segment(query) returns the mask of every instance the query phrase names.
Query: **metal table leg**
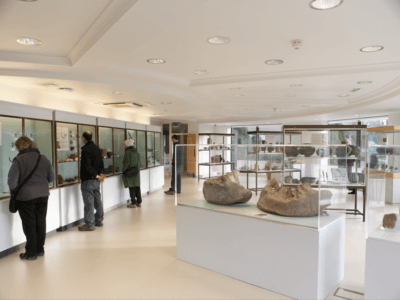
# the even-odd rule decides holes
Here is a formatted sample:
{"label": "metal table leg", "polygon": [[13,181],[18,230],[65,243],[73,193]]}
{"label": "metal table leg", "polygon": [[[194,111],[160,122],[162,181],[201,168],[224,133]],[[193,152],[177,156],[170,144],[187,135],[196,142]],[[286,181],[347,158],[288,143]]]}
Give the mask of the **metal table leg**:
{"label": "metal table leg", "polygon": [[363,222],[365,222],[366,216],[366,188],[363,188]]}
{"label": "metal table leg", "polygon": [[356,187],[355,189],[355,202],[354,215],[357,215],[357,199],[358,201],[357,197],[357,193],[358,191]]}

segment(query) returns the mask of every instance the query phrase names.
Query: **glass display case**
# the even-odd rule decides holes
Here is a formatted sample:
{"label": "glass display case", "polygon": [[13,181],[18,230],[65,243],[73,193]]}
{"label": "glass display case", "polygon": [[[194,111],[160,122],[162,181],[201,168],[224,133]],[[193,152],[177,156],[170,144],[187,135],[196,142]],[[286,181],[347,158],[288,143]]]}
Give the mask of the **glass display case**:
{"label": "glass display case", "polygon": [[368,144],[369,146],[378,145],[400,145],[400,126],[388,126],[384,127],[367,128],[368,136]]}
{"label": "glass display case", "polygon": [[400,243],[400,217],[399,213],[400,195],[400,146],[375,145],[368,147],[368,202],[367,237],[371,237],[388,241]]}
{"label": "glass display case", "polygon": [[[347,179],[346,174],[346,166],[340,164],[336,156],[325,156],[323,151],[318,151],[319,155],[315,154],[309,157],[302,157],[300,163],[308,165],[300,183],[283,183],[274,178],[268,180],[265,175],[261,175],[265,180],[262,186],[264,190],[259,196],[245,188],[249,181],[254,179],[236,169],[228,176],[220,175],[222,180],[216,181],[212,178],[204,182],[200,182],[198,188],[189,188],[185,190],[185,185],[182,185],[182,194],[175,194],[176,204],[254,218],[266,221],[277,222],[316,229],[320,229],[330,224],[338,218],[343,216],[346,206],[346,197],[347,193],[346,186]],[[248,149],[252,149],[253,144],[243,144],[237,145],[230,144],[231,152],[247,154]],[[328,154],[330,148],[346,153],[346,145],[334,145],[326,147]],[[270,145],[270,147],[286,147],[283,145]],[[189,147],[193,145],[180,145],[176,147]],[[183,175],[186,171],[183,167],[180,171]],[[198,147],[208,147],[207,143]],[[304,147],[317,147],[316,144]],[[223,144],[215,144],[215,146],[223,146]],[[238,161],[233,161],[236,165]]]}
{"label": "glass display case", "polygon": [[232,170],[234,164],[231,160],[232,156],[231,149],[231,141],[234,134],[222,133],[199,133],[199,151],[198,155],[199,159],[198,170],[198,180],[204,179],[205,180],[221,175]]}
{"label": "glass display case", "polygon": [[56,122],[56,148],[57,170],[57,186],[60,187],[80,182],[79,181],[79,158],[78,154],[79,144],[79,140],[78,125],[69,123]]}
{"label": "glass display case", "polygon": [[146,169],[146,132],[144,131],[137,131],[137,149],[139,153],[140,157],[140,169]]}
{"label": "glass display case", "polygon": [[155,166],[159,166],[162,165],[162,156],[161,137],[161,133],[159,132],[155,132]]}
{"label": "glass display case", "polygon": [[112,128],[104,127],[98,127],[98,133],[99,147],[102,151],[102,153],[104,164],[104,175],[107,176],[112,176],[114,171],[113,150],[113,130]]}
{"label": "glass display case", "polygon": [[127,139],[132,139],[134,142],[135,147],[137,148],[137,143],[136,130],[127,129],[126,131],[126,135]]}
{"label": "glass display case", "polygon": [[155,133],[153,132],[146,132],[147,138],[147,145],[146,143],[147,149],[147,168],[150,168],[155,166],[155,142],[154,137],[155,139]]}
{"label": "glass display case", "polygon": [[113,147],[114,167],[114,174],[118,174],[122,173],[123,164],[123,160],[125,151],[125,143],[124,145],[125,137],[125,131],[124,129],[120,129],[114,128],[113,131]]}

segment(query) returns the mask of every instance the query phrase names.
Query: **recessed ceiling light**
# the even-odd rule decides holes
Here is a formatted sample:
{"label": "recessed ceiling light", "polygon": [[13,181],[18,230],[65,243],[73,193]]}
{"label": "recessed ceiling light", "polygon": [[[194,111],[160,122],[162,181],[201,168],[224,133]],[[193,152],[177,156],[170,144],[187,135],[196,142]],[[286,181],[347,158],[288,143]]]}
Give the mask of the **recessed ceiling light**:
{"label": "recessed ceiling light", "polygon": [[23,45],[32,46],[37,46],[42,45],[42,42],[39,40],[31,38],[27,38],[23,37],[25,38],[19,38],[18,37],[17,42]]}
{"label": "recessed ceiling light", "polygon": [[148,59],[147,62],[153,64],[164,64],[166,61],[162,59],[154,58],[152,59]]}
{"label": "recessed ceiling light", "polygon": [[370,84],[373,82],[371,81],[362,81],[358,82],[358,84]]}
{"label": "recessed ceiling light", "polygon": [[242,97],[245,95],[243,94],[235,94],[232,96],[237,97]]}
{"label": "recessed ceiling light", "polygon": [[304,85],[300,84],[293,84],[289,86],[293,87],[301,87]]}
{"label": "recessed ceiling light", "polygon": [[210,73],[208,71],[204,70],[196,70],[195,69],[194,74],[200,75],[204,75]]}
{"label": "recessed ceiling light", "polygon": [[214,36],[216,37],[212,37],[207,40],[210,43],[215,45],[219,45],[228,43],[232,40],[230,38],[222,36]]}
{"label": "recessed ceiling light", "polygon": [[292,94],[288,94],[290,95],[286,95],[286,97],[296,97],[296,95]]}
{"label": "recessed ceiling light", "polygon": [[381,50],[385,48],[383,46],[375,45],[373,46],[368,46],[360,49],[361,52],[376,52]]}
{"label": "recessed ceiling light", "polygon": [[115,95],[122,95],[125,93],[117,91],[116,91],[111,92]]}
{"label": "recessed ceiling light", "polygon": [[348,97],[350,95],[346,94],[340,94],[342,95],[338,95],[338,97]]}
{"label": "recessed ceiling light", "polygon": [[59,90],[64,91],[71,92],[74,90],[72,88],[66,87],[60,87]]}
{"label": "recessed ceiling light", "polygon": [[314,0],[310,2],[310,7],[314,9],[321,10],[331,9],[336,7],[343,3],[343,0]]}
{"label": "recessed ceiling light", "polygon": [[238,90],[242,88],[240,87],[233,87],[229,89],[233,90]]}
{"label": "recessed ceiling light", "polygon": [[271,60],[267,60],[265,63],[269,65],[278,65],[283,63],[284,62],[283,60],[273,59]]}

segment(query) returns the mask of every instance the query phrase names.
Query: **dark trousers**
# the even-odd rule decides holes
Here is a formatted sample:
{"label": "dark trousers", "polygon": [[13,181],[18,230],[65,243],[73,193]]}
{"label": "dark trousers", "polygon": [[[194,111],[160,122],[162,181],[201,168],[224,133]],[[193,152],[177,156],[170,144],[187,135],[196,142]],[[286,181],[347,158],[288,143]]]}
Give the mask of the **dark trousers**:
{"label": "dark trousers", "polygon": [[44,252],[44,247],[46,235],[46,221],[48,202],[48,196],[46,197],[42,197],[27,201],[17,201],[18,209],[22,222],[23,230],[27,240],[26,247],[26,256],[33,256],[40,252]]}
{"label": "dark trousers", "polygon": [[[181,191],[181,166],[178,166],[176,169],[174,164],[173,163],[172,167],[172,171],[171,186],[170,191],[175,191],[175,176],[176,178],[177,192],[180,193]],[[176,177],[175,175],[176,172]]]}
{"label": "dark trousers", "polygon": [[[100,187],[100,182],[96,178],[91,180],[86,180],[81,183],[81,188],[84,204],[84,221],[87,227],[91,227],[102,222],[104,218],[104,214],[103,205],[101,200]],[[94,215],[94,210],[97,212]]]}
{"label": "dark trousers", "polygon": [[129,187],[129,191],[131,199],[132,204],[134,204],[134,205],[142,203],[141,192],[140,186],[138,187]]}

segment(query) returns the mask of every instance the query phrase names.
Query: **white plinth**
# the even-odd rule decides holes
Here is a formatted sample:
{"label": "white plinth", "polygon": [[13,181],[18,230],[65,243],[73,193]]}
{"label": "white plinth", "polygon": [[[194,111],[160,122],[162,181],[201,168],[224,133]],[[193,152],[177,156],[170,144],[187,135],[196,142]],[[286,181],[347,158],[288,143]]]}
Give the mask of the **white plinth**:
{"label": "white plinth", "polygon": [[325,299],[344,277],[344,270],[345,219],[343,215],[339,215],[319,231],[315,229],[268,221],[260,219],[215,211],[188,206],[178,205],[177,210],[177,258],[182,260],[248,283],[297,299]]}
{"label": "white plinth", "polygon": [[368,238],[366,245],[365,291],[364,299],[400,299],[400,286],[398,272],[400,268],[400,243],[383,239],[372,238]]}

